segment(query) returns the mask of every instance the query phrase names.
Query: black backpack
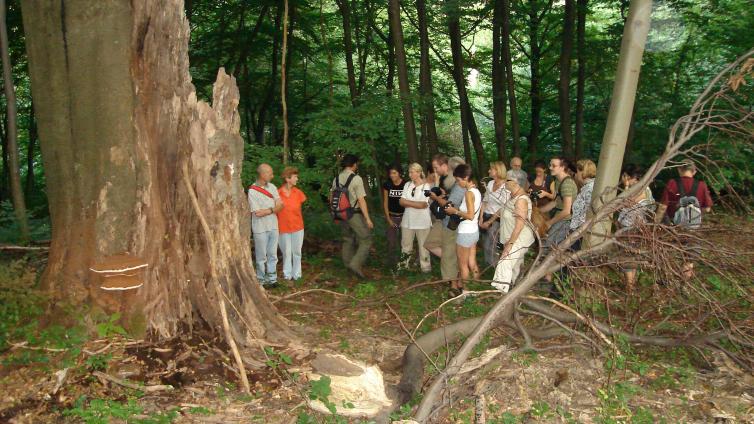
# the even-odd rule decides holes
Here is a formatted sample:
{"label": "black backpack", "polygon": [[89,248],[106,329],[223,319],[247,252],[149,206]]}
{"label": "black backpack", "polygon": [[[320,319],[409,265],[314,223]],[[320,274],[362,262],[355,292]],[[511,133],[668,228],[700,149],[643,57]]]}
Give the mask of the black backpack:
{"label": "black backpack", "polygon": [[335,188],[333,191],[330,206],[330,210],[335,221],[347,221],[354,215],[354,209],[348,197],[348,188],[356,174],[351,174],[342,186],[339,182],[339,177],[335,176]]}

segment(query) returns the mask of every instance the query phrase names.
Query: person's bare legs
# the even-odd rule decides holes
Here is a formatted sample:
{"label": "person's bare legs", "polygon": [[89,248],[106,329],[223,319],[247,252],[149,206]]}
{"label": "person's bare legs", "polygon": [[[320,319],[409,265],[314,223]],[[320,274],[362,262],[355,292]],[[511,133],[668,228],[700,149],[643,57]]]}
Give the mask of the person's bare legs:
{"label": "person's bare legs", "polygon": [[464,247],[457,245],[457,250],[458,263],[460,275],[460,279],[452,283],[451,286],[454,289],[463,289],[464,285],[464,281],[468,279],[470,274],[469,261],[469,254],[470,248]]}
{"label": "person's bare legs", "polygon": [[468,267],[473,279],[478,280],[480,277],[480,272],[477,261],[476,256],[476,252],[477,248],[476,243],[469,248],[468,259]]}

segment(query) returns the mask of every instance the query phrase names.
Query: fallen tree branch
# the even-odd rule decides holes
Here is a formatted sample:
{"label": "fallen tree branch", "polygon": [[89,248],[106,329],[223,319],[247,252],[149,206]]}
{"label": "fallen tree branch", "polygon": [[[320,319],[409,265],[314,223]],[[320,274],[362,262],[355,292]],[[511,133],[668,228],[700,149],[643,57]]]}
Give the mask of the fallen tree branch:
{"label": "fallen tree branch", "polygon": [[99,371],[94,371],[93,375],[110,382],[124,387],[145,392],[150,393],[161,391],[172,390],[175,388],[170,385],[146,385],[142,386],[110,375]]}

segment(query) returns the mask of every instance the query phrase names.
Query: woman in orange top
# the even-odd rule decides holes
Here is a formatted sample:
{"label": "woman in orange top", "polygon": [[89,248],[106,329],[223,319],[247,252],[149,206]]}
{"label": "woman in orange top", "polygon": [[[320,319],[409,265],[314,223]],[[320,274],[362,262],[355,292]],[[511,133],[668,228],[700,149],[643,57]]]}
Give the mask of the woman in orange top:
{"label": "woman in orange top", "polygon": [[304,236],[304,227],[302,211],[302,205],[307,199],[306,195],[296,187],[299,174],[298,169],[294,167],[286,167],[282,173],[284,184],[277,190],[284,207],[277,213],[279,230],[279,245],[283,258],[283,277],[287,280],[297,280],[301,278],[301,254]]}

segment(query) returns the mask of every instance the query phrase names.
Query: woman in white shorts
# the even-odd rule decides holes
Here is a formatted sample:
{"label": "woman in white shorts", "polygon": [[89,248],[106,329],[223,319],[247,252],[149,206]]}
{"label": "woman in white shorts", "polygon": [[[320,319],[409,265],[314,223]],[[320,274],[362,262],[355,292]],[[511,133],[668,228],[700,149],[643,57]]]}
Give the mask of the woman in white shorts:
{"label": "woman in white shorts", "polygon": [[[455,215],[462,220],[457,227],[456,249],[460,274],[460,280],[454,281],[451,285],[451,295],[458,295],[463,292],[464,280],[468,280],[470,275],[475,279],[479,279],[479,270],[476,259],[476,245],[479,239],[479,225],[478,227],[482,196],[472,180],[472,174],[471,167],[464,163],[455,169],[453,174],[458,185],[467,191],[460,206],[446,208],[446,214]],[[451,216],[451,221],[455,218]]]}
{"label": "woman in white shorts", "polygon": [[511,199],[500,209],[501,217],[500,235],[499,240],[505,243],[495,270],[492,286],[504,293],[508,292],[517,279],[526,254],[529,248],[536,241],[531,221],[532,205],[530,197],[513,177],[506,180],[506,188],[511,194]]}
{"label": "woman in white shorts", "polygon": [[426,195],[425,191],[430,189],[431,185],[423,180],[424,176],[422,167],[417,163],[412,163],[408,169],[409,180],[404,187],[402,196],[399,202],[405,208],[401,225],[401,242],[402,258],[398,269],[409,268],[415,238],[418,243],[419,262],[422,272],[427,273],[431,272],[430,254],[424,245],[432,225],[430,213],[428,207],[430,198]]}

